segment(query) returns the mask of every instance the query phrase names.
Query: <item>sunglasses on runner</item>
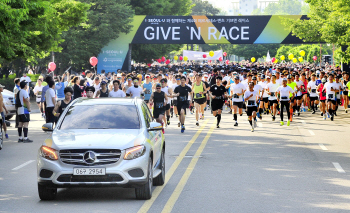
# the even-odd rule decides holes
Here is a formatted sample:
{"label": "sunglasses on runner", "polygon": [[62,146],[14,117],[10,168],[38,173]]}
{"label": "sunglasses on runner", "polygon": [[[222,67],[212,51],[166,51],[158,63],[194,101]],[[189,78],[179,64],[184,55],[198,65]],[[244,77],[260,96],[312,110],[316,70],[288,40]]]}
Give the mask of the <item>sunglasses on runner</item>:
{"label": "sunglasses on runner", "polygon": [[161,87],[156,87],[156,89],[161,89]]}
{"label": "sunglasses on runner", "polygon": [[182,80],[180,79],[175,79],[178,80]]}

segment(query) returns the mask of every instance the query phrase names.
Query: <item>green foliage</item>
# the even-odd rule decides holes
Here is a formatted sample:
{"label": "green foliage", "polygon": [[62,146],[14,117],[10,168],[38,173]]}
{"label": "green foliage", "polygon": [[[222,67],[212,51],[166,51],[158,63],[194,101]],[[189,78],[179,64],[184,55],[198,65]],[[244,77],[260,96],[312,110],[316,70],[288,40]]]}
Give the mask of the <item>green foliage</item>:
{"label": "green foliage", "polygon": [[267,7],[265,8],[263,12],[261,12],[259,8],[253,10],[252,15],[306,15],[308,11],[308,5],[302,5],[302,3],[298,0],[279,0],[278,2],[274,3],[269,3]]}
{"label": "green foliage", "polygon": [[192,12],[191,15],[201,15],[214,16],[219,14],[220,12],[221,11],[217,8],[216,8],[211,4],[207,1],[199,0],[193,0],[193,4],[195,4],[196,5],[192,8]]}
{"label": "green foliage", "polygon": [[[307,42],[323,42],[332,44],[336,44],[340,46],[346,46],[350,45],[350,4],[348,0],[306,0],[310,7],[310,11],[308,15],[309,20],[294,20],[286,19],[283,24],[290,30],[291,30],[293,34]],[[343,60],[343,62],[350,62],[350,50],[348,47],[347,51],[340,53]]]}
{"label": "green foliage", "polygon": [[[14,82],[15,77],[16,79],[16,74],[11,74],[13,75],[9,75],[7,79],[4,75],[3,78],[0,79],[0,84],[5,86],[5,89],[12,91],[15,85]],[[27,74],[28,78],[29,76],[32,82],[36,82],[40,75],[41,74]]]}
{"label": "green foliage", "polygon": [[87,13],[88,20],[78,26],[72,27],[68,31],[63,33],[62,37],[65,41],[61,44],[62,52],[55,54],[56,59],[61,63],[62,69],[65,69],[71,66],[76,70],[87,69],[91,67],[89,63],[89,58],[98,55],[103,47],[107,45],[110,41],[117,38],[120,33],[128,33],[130,29],[130,25],[129,24],[133,15],[133,11],[131,7],[127,5],[130,2],[127,0],[78,0],[85,3],[91,5]]}
{"label": "green foliage", "polygon": [[27,61],[36,61],[37,58],[42,58],[48,55],[48,51],[59,50],[59,45],[62,41],[61,36],[62,32],[68,30],[70,26],[75,26],[82,22],[86,17],[86,12],[88,8],[88,5],[77,1],[69,0],[33,0],[29,1],[23,0],[2,0],[0,3],[0,58],[2,58],[10,61],[18,58],[22,58]]}
{"label": "green foliage", "polygon": [[280,46],[280,44],[238,44],[236,45],[223,45],[222,48],[225,51],[230,55],[236,55],[240,57],[244,57],[246,59],[250,59],[251,57],[260,58],[267,55],[268,50],[271,56],[272,55],[276,54],[277,50]]}

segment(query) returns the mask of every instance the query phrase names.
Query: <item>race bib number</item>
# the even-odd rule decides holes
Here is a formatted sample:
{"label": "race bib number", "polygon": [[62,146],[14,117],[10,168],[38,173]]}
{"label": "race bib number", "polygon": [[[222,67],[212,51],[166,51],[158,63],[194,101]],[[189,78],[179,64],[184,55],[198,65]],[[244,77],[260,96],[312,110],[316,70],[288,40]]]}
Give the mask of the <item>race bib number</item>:
{"label": "race bib number", "polygon": [[179,96],[179,101],[187,101],[187,97],[185,96]]}
{"label": "race bib number", "polygon": [[312,89],[311,91],[312,93],[316,93],[316,89]]}
{"label": "race bib number", "polygon": [[201,98],[203,96],[201,94],[197,93],[196,94],[196,98]]}
{"label": "race bib number", "polygon": [[328,97],[329,99],[333,99],[333,94],[329,94]]}
{"label": "race bib number", "polygon": [[249,100],[248,102],[248,106],[255,106],[255,101]]}
{"label": "race bib number", "polygon": [[145,93],[146,94],[151,94],[150,90],[147,90],[146,88]]}
{"label": "race bib number", "polygon": [[234,93],[233,98],[239,98],[239,97],[236,93],[235,95]]}
{"label": "race bib number", "polygon": [[275,96],[275,92],[271,92],[271,95],[269,96],[274,97]]}
{"label": "race bib number", "polygon": [[155,107],[158,109],[164,108],[164,103],[160,102],[156,102],[158,103],[155,103]]}
{"label": "race bib number", "polygon": [[322,96],[326,96],[326,92],[322,92]]}
{"label": "race bib number", "polygon": [[222,98],[221,96],[217,96],[219,97],[215,97],[215,99],[219,99],[218,100]]}

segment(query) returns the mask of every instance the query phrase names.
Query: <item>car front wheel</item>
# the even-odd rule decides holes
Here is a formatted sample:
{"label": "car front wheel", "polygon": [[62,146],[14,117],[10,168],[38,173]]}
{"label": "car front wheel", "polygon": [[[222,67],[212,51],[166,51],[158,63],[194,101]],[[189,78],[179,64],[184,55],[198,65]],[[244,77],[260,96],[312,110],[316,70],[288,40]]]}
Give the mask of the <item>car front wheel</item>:
{"label": "car front wheel", "polygon": [[163,149],[161,156],[160,168],[161,172],[155,179],[154,177],[153,185],[156,186],[160,186],[164,185],[165,181],[165,150]]}
{"label": "car front wheel", "polygon": [[135,189],[136,198],[139,200],[148,200],[152,197],[152,193],[153,177],[153,172],[152,159],[150,156],[148,166],[147,183],[144,185],[140,187],[136,188]]}
{"label": "car front wheel", "polygon": [[57,188],[48,188],[47,186],[38,184],[38,190],[39,196],[41,200],[54,200],[56,198],[57,192]]}

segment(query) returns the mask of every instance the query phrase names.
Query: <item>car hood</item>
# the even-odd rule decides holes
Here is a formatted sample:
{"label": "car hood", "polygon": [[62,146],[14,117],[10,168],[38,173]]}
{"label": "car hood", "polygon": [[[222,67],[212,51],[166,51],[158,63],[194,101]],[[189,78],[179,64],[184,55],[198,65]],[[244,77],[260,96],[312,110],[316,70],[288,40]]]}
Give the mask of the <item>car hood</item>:
{"label": "car hood", "polygon": [[128,148],[142,144],[145,140],[145,137],[143,133],[140,129],[128,129],[118,130],[114,129],[98,130],[81,130],[55,130],[52,135],[49,139],[45,140],[45,145],[52,147],[52,148],[61,150],[62,149],[118,149],[122,150]]}

